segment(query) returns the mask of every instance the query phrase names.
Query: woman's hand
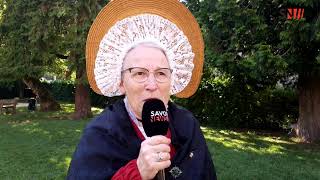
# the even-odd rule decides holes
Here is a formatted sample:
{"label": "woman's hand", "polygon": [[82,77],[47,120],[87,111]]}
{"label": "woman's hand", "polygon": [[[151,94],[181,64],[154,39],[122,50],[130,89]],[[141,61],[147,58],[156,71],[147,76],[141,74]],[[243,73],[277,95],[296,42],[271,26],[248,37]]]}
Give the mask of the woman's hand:
{"label": "woman's hand", "polygon": [[165,137],[166,136],[157,135],[159,136],[155,136],[148,138],[141,143],[141,146],[139,154],[137,161],[137,165],[141,176],[143,180],[153,179],[156,175],[158,171],[166,168],[170,166],[171,165],[170,156],[170,146],[171,140]]}

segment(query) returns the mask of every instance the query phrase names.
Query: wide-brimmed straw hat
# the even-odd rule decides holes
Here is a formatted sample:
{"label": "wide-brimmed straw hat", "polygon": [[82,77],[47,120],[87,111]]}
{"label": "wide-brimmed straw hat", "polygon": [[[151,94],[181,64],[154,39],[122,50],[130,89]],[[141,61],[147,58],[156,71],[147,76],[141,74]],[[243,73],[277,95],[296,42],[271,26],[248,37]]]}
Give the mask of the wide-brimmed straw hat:
{"label": "wide-brimmed straw hat", "polygon": [[182,3],[177,0],[113,0],[104,7],[93,22],[88,35],[86,46],[86,64],[88,79],[91,87],[96,93],[111,97],[121,95],[119,87],[121,80],[121,73],[123,60],[128,51],[140,43],[151,43],[155,44],[164,50],[169,62],[170,68],[173,69],[170,94],[183,98],[189,97],[195,93],[200,83],[202,73],[204,54],[204,45],[201,31],[197,22],[193,15]]}

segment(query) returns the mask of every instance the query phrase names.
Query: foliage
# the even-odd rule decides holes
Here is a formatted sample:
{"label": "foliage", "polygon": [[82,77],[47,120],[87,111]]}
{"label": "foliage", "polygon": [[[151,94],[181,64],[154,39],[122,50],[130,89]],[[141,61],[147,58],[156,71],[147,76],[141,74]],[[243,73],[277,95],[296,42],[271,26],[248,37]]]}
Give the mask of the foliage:
{"label": "foliage", "polygon": [[[26,81],[25,79],[36,81],[45,75],[58,73],[61,79],[61,74],[64,74],[68,79],[75,71],[76,77],[76,102],[76,110],[74,118],[77,119],[83,116],[90,116],[90,100],[86,94],[88,91],[86,87],[87,82],[85,66],[85,44],[88,31],[93,20],[100,10],[108,1],[90,0],[53,1],[45,0],[32,0],[28,2],[24,0],[17,2],[13,0],[8,0],[6,3],[6,8],[3,12],[3,20],[0,25],[0,30],[1,34],[0,39],[2,43],[0,47],[0,81],[12,81],[24,79],[25,84],[31,85],[30,81]],[[35,90],[35,88],[40,86],[32,86],[33,91],[37,94],[46,90],[43,89]],[[39,95],[43,105],[44,103],[44,97]],[[81,96],[87,98],[78,98]]]}
{"label": "foliage", "polygon": [[53,18],[57,18],[63,9],[59,9],[59,3],[54,3],[54,8],[50,9],[50,13],[47,13],[48,9],[44,1],[35,0],[31,1],[20,1],[6,0],[6,8],[3,12],[2,22],[0,25],[0,30],[1,34],[0,38],[2,43],[2,52],[0,62],[0,66],[1,80],[17,80],[27,76],[39,78],[48,67],[54,64],[55,54],[59,50],[59,46],[56,45],[62,40],[61,34],[54,33],[61,27]]}
{"label": "foliage", "polygon": [[[281,28],[283,19],[279,14],[270,14],[271,10],[277,11],[279,5],[277,2],[255,1],[208,1],[204,0],[200,5],[198,15],[205,35],[207,60],[209,61],[208,65],[216,67],[221,71],[228,74],[238,81],[243,81],[244,85],[249,85],[256,90],[273,85],[278,81],[280,77],[284,76],[286,72],[288,64],[285,60],[279,53],[275,53],[277,50],[274,44],[280,42],[276,35],[280,33],[274,30],[275,25]],[[274,15],[271,23],[269,18]]]}
{"label": "foliage", "polygon": [[67,54],[69,62],[68,67],[68,71],[77,71],[77,78],[75,83],[87,83],[87,80],[85,70],[85,47],[87,35],[90,27],[93,21],[103,6],[107,4],[108,1],[90,0],[88,1],[84,0],[79,1],[63,1],[63,4],[66,9],[66,18],[68,21],[61,23],[65,24],[69,24],[66,30],[64,42],[62,43],[66,49],[65,54]]}
{"label": "foliage", "polygon": [[197,93],[189,99],[174,99],[174,101],[192,111],[199,121],[203,124],[209,125],[213,127],[234,128],[241,128],[262,129],[275,130],[290,129],[289,124],[296,123],[298,115],[298,97],[294,90],[290,89],[266,89],[257,93],[248,85],[243,89],[240,81],[235,81],[231,78],[216,77],[213,83],[208,84],[204,87],[199,89]]}
{"label": "foliage", "polygon": [[1,0],[0,3],[0,23],[2,19],[2,15],[4,9],[5,11],[6,5],[6,1],[5,0]]}
{"label": "foliage", "polygon": [[[106,1],[91,0],[89,1],[55,1],[43,0],[21,1],[5,0],[6,8],[1,8],[5,6],[0,3],[0,8],[3,15],[0,25],[0,38],[1,42],[0,51],[0,81],[12,81],[21,79],[28,76],[38,78],[42,77],[47,72],[53,72],[59,75],[64,74],[68,76],[77,69],[85,69],[85,45],[87,33],[94,18],[102,7],[108,2]],[[81,75],[84,75],[83,82],[86,82],[85,71],[81,71]]]}
{"label": "foliage", "polygon": [[[201,86],[197,93],[189,100],[182,101],[188,108],[193,110],[198,117],[204,119],[212,124],[233,127],[259,128],[275,129],[287,127],[289,124],[297,121],[298,113],[297,81],[288,81],[304,73],[311,72],[315,75],[319,75],[320,43],[319,35],[320,31],[319,2],[315,0],[297,1],[276,0],[272,1],[255,0],[251,1],[245,0],[240,1],[234,0],[229,1],[205,0],[188,0],[186,4],[199,21],[203,32],[206,45],[205,56],[205,69]],[[300,20],[287,20],[285,12],[287,7],[293,6],[305,7],[305,18]],[[284,85],[285,89],[276,90],[276,84],[280,82]],[[199,108],[199,103],[203,109]]]}
{"label": "foliage", "polygon": [[[60,101],[67,102],[74,102],[75,92],[75,87],[74,83],[66,81],[57,81],[50,83],[46,83],[46,85],[56,99]],[[91,89],[90,90],[90,97],[92,105],[97,107],[104,108],[122,97],[115,97],[111,98],[107,97],[97,94]]]}
{"label": "foliage", "polygon": [[49,83],[45,83],[48,88],[54,97],[59,101],[68,102],[74,102],[74,96],[75,90],[74,85],[72,82],[54,81],[56,82]]}
{"label": "foliage", "polygon": [[301,4],[305,4],[306,8],[305,10],[307,15],[310,14],[306,18],[299,21],[286,21],[284,28],[280,33],[279,37],[280,37],[281,42],[278,47],[287,51],[282,55],[286,60],[289,66],[289,73],[294,73],[305,76],[307,74],[312,77],[319,77],[320,71],[320,63],[316,60],[320,58],[320,2],[316,1],[309,0]]}
{"label": "foliage", "polygon": [[0,86],[0,99],[11,99],[15,97],[18,97],[19,96],[18,89],[17,90],[16,86],[11,85],[9,86]]}

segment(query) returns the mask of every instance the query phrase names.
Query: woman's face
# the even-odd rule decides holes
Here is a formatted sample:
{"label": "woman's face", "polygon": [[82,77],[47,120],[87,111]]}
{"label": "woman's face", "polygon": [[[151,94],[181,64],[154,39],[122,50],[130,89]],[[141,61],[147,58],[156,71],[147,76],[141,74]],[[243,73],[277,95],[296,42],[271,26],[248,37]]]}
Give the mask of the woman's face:
{"label": "woman's face", "polygon": [[[137,118],[141,119],[141,115],[144,102],[148,99],[153,98],[157,98],[162,100],[166,104],[168,103],[170,96],[171,78],[167,81],[159,83],[155,78],[154,73],[151,73],[161,68],[169,68],[169,64],[167,59],[164,53],[159,49],[154,47],[150,47],[143,45],[138,45],[128,53],[124,60],[123,66],[122,70],[127,70],[123,72],[122,79],[120,86],[120,91],[127,96],[129,103]],[[144,68],[151,72],[145,82],[138,82],[134,80],[133,73],[126,69],[133,67],[137,67]]]}

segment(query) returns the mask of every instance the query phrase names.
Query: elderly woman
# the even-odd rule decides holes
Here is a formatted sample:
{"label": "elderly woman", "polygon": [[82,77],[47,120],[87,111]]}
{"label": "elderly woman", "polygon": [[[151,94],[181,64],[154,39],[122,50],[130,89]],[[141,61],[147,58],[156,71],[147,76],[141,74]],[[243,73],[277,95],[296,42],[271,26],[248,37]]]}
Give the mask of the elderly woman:
{"label": "elderly woman", "polygon": [[[203,44],[200,29],[190,12],[178,0],[114,0],[102,10],[91,27],[88,37],[87,46],[87,67],[89,83],[96,92],[110,97],[124,94],[125,98],[110,106],[96,118],[88,124],[73,156],[68,173],[68,179],[155,179],[160,170],[164,170],[166,179],[216,179],[215,171],[212,160],[198,122],[189,111],[178,106],[170,101],[170,96],[174,94],[179,97],[187,97],[192,95],[196,90],[200,80],[203,57]],[[141,122],[143,105],[150,98],[160,99],[166,106],[169,118],[169,129],[165,136],[160,135],[148,137],[145,132]]]}

